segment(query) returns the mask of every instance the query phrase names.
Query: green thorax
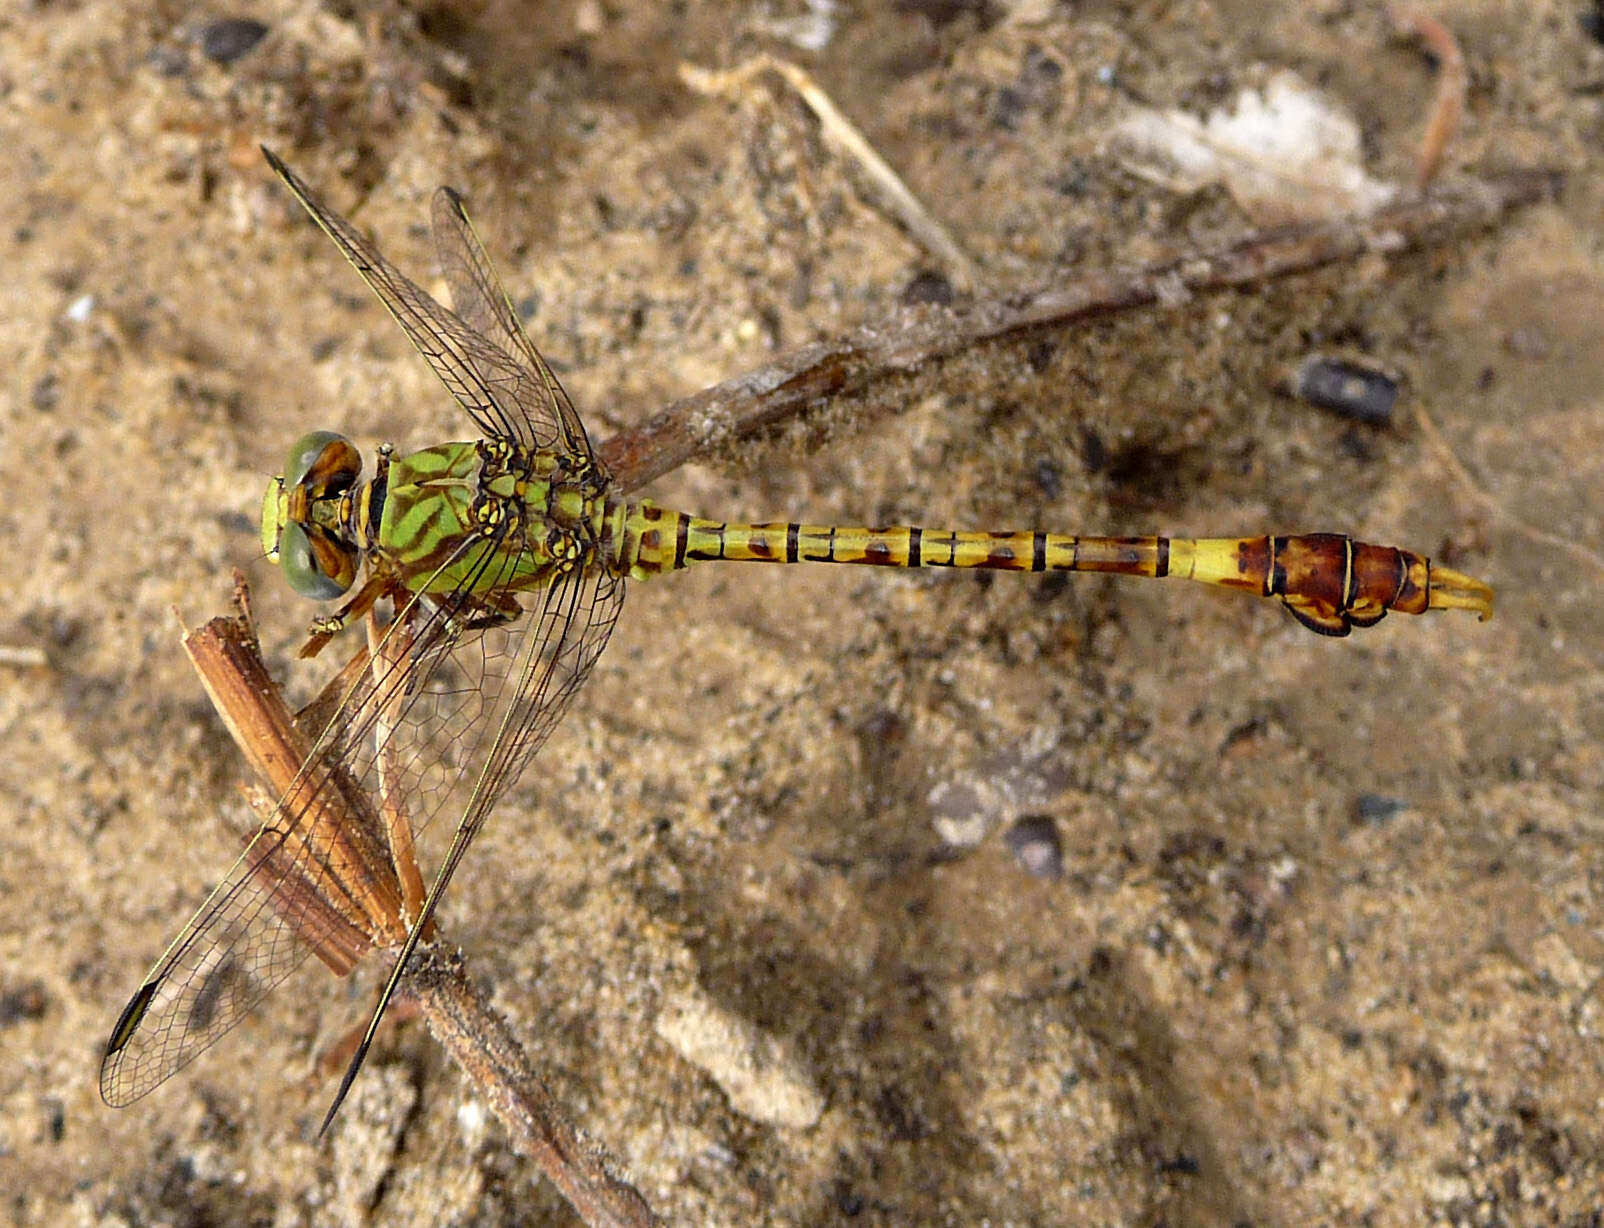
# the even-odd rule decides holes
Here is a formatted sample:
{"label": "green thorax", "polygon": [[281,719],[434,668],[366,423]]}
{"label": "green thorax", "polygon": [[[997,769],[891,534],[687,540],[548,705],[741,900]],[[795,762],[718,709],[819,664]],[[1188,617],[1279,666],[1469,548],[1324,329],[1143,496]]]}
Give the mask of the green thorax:
{"label": "green thorax", "polygon": [[[494,441],[446,443],[391,459],[370,484],[383,503],[378,525],[364,544],[372,562],[391,568],[406,587],[421,592],[529,590],[549,582],[557,570],[604,561],[605,490],[593,468],[546,450],[521,452]],[[508,521],[521,517],[521,527]]]}

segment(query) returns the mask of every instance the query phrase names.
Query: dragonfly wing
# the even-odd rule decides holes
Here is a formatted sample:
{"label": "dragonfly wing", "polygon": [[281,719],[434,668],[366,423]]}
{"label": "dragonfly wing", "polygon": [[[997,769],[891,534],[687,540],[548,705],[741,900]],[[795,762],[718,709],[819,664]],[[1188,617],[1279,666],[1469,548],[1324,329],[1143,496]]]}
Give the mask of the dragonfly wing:
{"label": "dragonfly wing", "polygon": [[[395,726],[381,717],[392,713],[404,729],[407,711],[422,704],[424,713],[437,718],[443,703],[430,686],[432,676],[450,657],[461,628],[443,610],[415,602],[406,610],[417,650],[393,668],[360,667],[335,702],[293,780],[238,861],[146,977],[113,1030],[102,1061],[100,1084],[103,1099],[115,1106],[126,1105],[148,1093],[223,1036],[315,949],[337,971],[347,971],[386,928],[372,918],[399,906],[399,893],[380,821],[366,800],[377,796],[379,752],[395,737]],[[394,942],[405,932],[390,926]]]}
{"label": "dragonfly wing", "polygon": [[594,568],[567,572],[542,592],[540,607],[509,626],[487,630],[478,644],[487,660],[510,666],[494,670],[495,683],[489,684],[489,669],[476,692],[476,729],[495,731],[493,739],[476,738],[458,779],[472,781],[455,834],[437,872],[418,920],[413,925],[323,1122],[324,1129],[331,1123],[367,1054],[383,1014],[396,989],[407,962],[469,844],[487,820],[498,798],[518,777],[552,732],[604,649],[622,605],[624,581]]}
{"label": "dragonfly wing", "polygon": [[[389,792],[404,800],[413,830],[421,833],[442,812],[459,816],[457,831],[471,839],[505,789],[514,782],[556,724],[604,648],[623,601],[624,582],[597,569],[575,569],[538,592],[518,595],[525,604],[540,604],[510,621],[467,598],[448,598],[422,624],[408,650],[413,672],[428,679],[402,697],[401,715],[386,739],[382,757]],[[508,551],[507,574],[518,565]]]}
{"label": "dragonfly wing", "polygon": [[523,373],[523,379],[514,397],[524,409],[531,434],[543,434],[555,424],[561,449],[573,455],[590,457],[594,454],[581,420],[553,371],[528,336],[466,212],[461,196],[449,187],[441,187],[435,194],[432,211],[433,230],[441,269],[451,291],[455,312],[472,331],[501,349]]}
{"label": "dragonfly wing", "polygon": [[314,918],[298,918],[288,899],[276,901],[256,869],[271,847],[283,848],[284,833],[264,829],[156,966],[125,1009],[112,1034],[100,1070],[100,1090],[107,1103],[121,1108],[145,1095],[229,1031],[305,958],[313,947],[297,938],[333,939],[333,933],[319,934]]}
{"label": "dragonfly wing", "polygon": [[[101,1091],[109,1104],[124,1105],[149,1092],[236,1024],[314,948],[333,966],[349,966],[373,941],[400,941],[400,892],[394,881],[374,882],[389,855],[377,816],[353,825],[327,817],[368,799],[402,814],[416,833],[445,811],[462,817],[428,900],[428,912],[496,801],[544,741],[604,647],[623,599],[623,581],[592,567],[578,567],[522,601],[539,601],[538,611],[518,615],[508,586],[519,565],[517,552],[470,539],[461,548],[478,551],[479,568],[450,595],[396,593],[397,615],[326,720],[295,779],[245,853],[149,974],[113,1030],[102,1064]],[[447,198],[443,255],[455,252],[454,291],[496,341],[485,340],[392,267],[348,222],[324,207],[278,158],[264,150],[270,164],[380,297],[447,386],[486,434],[545,448],[572,438],[587,455],[583,431],[554,377],[524,336],[459,205]],[[515,516],[502,532],[525,532]]]}
{"label": "dragonfly wing", "polygon": [[456,842],[439,871],[430,895],[438,896],[465,846],[482,826],[502,792],[516,780],[561,719],[570,700],[584,682],[608,641],[622,604],[623,580],[592,569],[570,572],[544,591],[540,608],[525,617],[525,634],[504,648],[504,657],[514,664],[504,686],[504,704],[495,721],[497,736],[485,751],[474,788],[460,820]]}
{"label": "dragonfly wing", "polygon": [[515,440],[530,448],[550,448],[566,442],[568,430],[558,417],[549,397],[505,350],[482,337],[393,266],[351,223],[324,205],[277,156],[264,148],[264,155],[281,180],[367,282],[447,388],[486,436]]}
{"label": "dragonfly wing", "polygon": [[[570,573],[535,596],[541,607],[510,622],[465,593],[495,587],[500,576],[471,576],[460,594],[413,598],[386,630],[368,668],[359,671],[318,737],[299,775],[239,861],[146,978],[114,1029],[100,1069],[102,1096],[117,1107],[140,1098],[187,1064],[243,1018],[314,949],[343,958],[348,967],[374,940],[401,941],[398,887],[361,881],[356,869],[388,864],[377,818],[334,834],[316,815],[330,800],[389,799],[419,833],[444,811],[461,816],[449,864],[438,875],[432,901],[495,802],[537,751],[603,649],[622,602],[623,581],[596,571]],[[362,921],[363,901],[372,909],[393,908],[388,928]],[[492,552],[511,573],[514,553]],[[333,847],[358,843],[355,856]]]}

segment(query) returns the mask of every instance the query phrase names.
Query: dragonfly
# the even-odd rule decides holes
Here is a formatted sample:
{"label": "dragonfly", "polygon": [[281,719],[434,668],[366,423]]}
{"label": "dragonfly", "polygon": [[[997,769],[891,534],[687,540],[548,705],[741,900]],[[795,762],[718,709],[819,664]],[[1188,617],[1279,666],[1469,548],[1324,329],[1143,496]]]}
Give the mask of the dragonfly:
{"label": "dragonfly", "polygon": [[313,951],[338,972],[349,971],[364,946],[317,921],[308,890],[358,906],[325,805],[350,788],[398,799],[416,830],[443,813],[457,814],[455,830],[421,906],[395,936],[392,969],[323,1124],[326,1129],[349,1090],[405,969],[471,843],[553,730],[605,647],[629,584],[710,560],[1082,572],[1190,580],[1278,600],[1305,628],[1330,637],[1373,625],[1390,612],[1464,609],[1489,618],[1493,593],[1487,584],[1407,550],[1328,533],[1221,538],[1102,536],[716,521],[625,498],[615,487],[569,397],[528,336],[455,190],[440,187],[432,200],[432,236],[453,309],[437,304],[264,146],[271,169],[366,281],[471,421],[476,437],[399,455],[380,447],[370,478],[353,443],[327,430],[298,439],[264,494],[262,547],[296,593],[342,605],[312,623],[300,655],[315,656],[344,630],[389,608],[371,668],[355,671],[296,776],[235,865],[147,975],[111,1032],[99,1076],[103,1099],[120,1107],[148,1093],[221,1038]]}

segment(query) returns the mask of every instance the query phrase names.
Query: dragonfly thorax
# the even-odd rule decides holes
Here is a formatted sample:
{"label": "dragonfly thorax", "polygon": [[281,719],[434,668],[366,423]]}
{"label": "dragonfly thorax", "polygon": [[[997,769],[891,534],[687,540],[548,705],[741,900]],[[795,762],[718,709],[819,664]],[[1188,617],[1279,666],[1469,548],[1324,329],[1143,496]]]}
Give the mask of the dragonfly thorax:
{"label": "dragonfly thorax", "polygon": [[367,556],[409,591],[438,595],[449,594],[502,604],[513,592],[543,590],[566,568],[596,559],[606,505],[605,485],[595,468],[549,449],[527,449],[500,439],[446,443],[389,459],[384,469],[382,506],[359,523],[372,529]]}
{"label": "dragonfly thorax", "polygon": [[321,601],[342,596],[354,583],[362,551],[358,524],[360,493],[361,456],[349,440],[331,431],[314,431],[300,438],[290,449],[283,474],[272,478],[264,495],[260,534],[266,558],[278,564],[294,591]]}

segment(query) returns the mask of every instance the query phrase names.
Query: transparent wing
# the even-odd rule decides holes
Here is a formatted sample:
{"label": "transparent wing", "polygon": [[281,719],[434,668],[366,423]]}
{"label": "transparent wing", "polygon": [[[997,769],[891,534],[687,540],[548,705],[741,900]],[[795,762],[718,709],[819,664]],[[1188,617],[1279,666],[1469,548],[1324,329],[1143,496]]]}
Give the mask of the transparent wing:
{"label": "transparent wing", "polygon": [[[393,266],[348,221],[322,204],[304,183],[269,150],[262,151],[285,185],[368,283],[448,389],[486,436],[517,441],[528,448],[553,448],[589,457],[591,453],[583,428],[551,372],[524,337],[528,353],[508,349],[494,323],[499,313],[474,293],[467,293],[459,309],[466,305],[494,341],[445,308]],[[455,298],[474,285],[473,277],[487,274],[507,313],[512,311],[458,203],[446,234],[437,231],[437,242]],[[507,321],[522,336],[514,315]],[[441,208],[436,208],[436,226],[440,224]]]}
{"label": "transparent wing", "polygon": [[[399,898],[377,820],[352,824],[331,816],[380,805],[398,807],[419,832],[443,812],[459,816],[456,834],[429,897],[430,910],[476,832],[556,724],[605,645],[623,600],[624,584],[585,559],[541,592],[513,594],[506,587],[520,567],[518,550],[479,551],[480,570],[447,596],[392,592],[398,615],[361,668],[355,668],[298,774],[241,858],[148,975],[115,1026],[101,1066],[101,1095],[114,1106],[129,1103],[150,1091],[232,1028],[314,949],[337,970],[350,967],[369,945],[400,941]],[[582,427],[555,379],[521,330],[456,198],[447,196],[441,249],[454,290],[490,342],[401,275],[345,221],[323,207],[277,157],[264,150],[270,164],[377,293],[439,376],[484,432],[535,447],[572,447],[589,454]],[[522,535],[525,525],[512,517],[503,532]]]}
{"label": "transparent wing", "polygon": [[146,1094],[226,1033],[315,948],[338,952],[353,961],[368,946],[366,933],[318,904],[315,892],[327,872],[311,866],[309,847],[303,846],[300,854],[312,876],[306,891],[295,890],[287,874],[276,889],[267,866],[279,858],[297,856],[292,834],[265,826],[129,1001],[108,1042],[100,1073],[100,1090],[107,1104],[121,1108]]}
{"label": "transparent wing", "polygon": [[571,697],[583,683],[607,641],[621,605],[624,582],[594,569],[588,573],[570,572],[546,590],[541,608],[527,616],[532,628],[527,643],[512,648],[509,657],[517,662],[517,682],[508,705],[493,717],[499,727],[455,833],[418,918],[397,957],[364,1034],[323,1120],[323,1130],[331,1123],[362,1064],[408,960],[419,941],[464,853],[487,819],[498,798],[538,750],[562,716]]}
{"label": "transparent wing", "polygon": [[432,210],[432,224],[440,266],[451,292],[454,310],[470,330],[502,349],[526,379],[538,380],[538,388],[518,388],[518,403],[549,406],[549,413],[558,425],[560,447],[575,455],[594,455],[582,422],[556,376],[530,340],[466,212],[461,196],[449,187],[441,187],[435,194]]}
{"label": "transparent wing", "polygon": [[[391,625],[368,667],[357,672],[298,776],[240,860],[149,974],[115,1027],[102,1064],[100,1084],[104,1100],[119,1107],[143,1096],[211,1045],[244,1017],[314,949],[352,964],[378,933],[397,943],[404,934],[396,887],[368,881],[361,867],[387,863],[388,850],[373,850],[367,833],[331,829],[324,815],[353,797],[374,805],[381,794],[400,804],[417,832],[444,812],[461,816],[449,859],[439,873],[433,899],[496,803],[550,734],[606,644],[623,599],[623,581],[594,570],[570,572],[542,592],[523,597],[538,607],[510,622],[476,627],[487,611],[472,597],[416,598]],[[387,927],[361,921],[363,909],[395,909]],[[390,652],[399,636],[403,652]]]}

